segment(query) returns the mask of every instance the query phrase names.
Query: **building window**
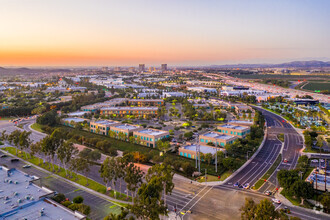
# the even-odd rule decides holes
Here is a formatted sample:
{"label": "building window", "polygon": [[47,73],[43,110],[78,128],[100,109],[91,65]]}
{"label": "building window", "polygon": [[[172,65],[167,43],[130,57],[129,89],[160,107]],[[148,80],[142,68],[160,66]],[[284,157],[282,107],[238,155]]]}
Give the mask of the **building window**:
{"label": "building window", "polygon": [[191,154],[188,154],[188,158],[191,158]]}
{"label": "building window", "polygon": [[187,157],[187,153],[184,153],[184,156]]}
{"label": "building window", "polygon": [[183,156],[183,152],[180,152],[180,156]]}

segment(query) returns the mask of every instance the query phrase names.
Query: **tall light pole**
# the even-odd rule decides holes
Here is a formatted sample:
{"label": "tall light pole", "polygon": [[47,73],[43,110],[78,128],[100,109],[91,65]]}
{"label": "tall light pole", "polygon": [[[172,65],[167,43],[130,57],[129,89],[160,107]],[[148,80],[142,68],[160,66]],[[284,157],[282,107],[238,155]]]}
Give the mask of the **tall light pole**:
{"label": "tall light pole", "polygon": [[218,150],[217,145],[217,140],[215,146],[216,147],[215,156],[215,168],[216,174],[218,172],[217,165],[217,148]]}

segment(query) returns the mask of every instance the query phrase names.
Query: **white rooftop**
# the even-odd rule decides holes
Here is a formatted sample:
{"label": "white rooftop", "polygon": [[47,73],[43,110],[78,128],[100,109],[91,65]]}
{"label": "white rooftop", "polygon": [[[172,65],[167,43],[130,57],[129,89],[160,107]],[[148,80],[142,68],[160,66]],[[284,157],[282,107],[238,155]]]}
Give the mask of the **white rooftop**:
{"label": "white rooftop", "polygon": [[153,136],[164,134],[168,132],[161,130],[148,129],[144,129],[144,130],[137,131],[137,133],[147,134],[150,135],[155,135]]}
{"label": "white rooftop", "polygon": [[117,121],[103,120],[98,120],[100,121],[96,121],[93,123],[105,125],[110,125],[118,123],[121,123]]}
{"label": "white rooftop", "polygon": [[[198,148],[203,154],[209,153],[214,154],[216,153],[216,148],[210,146],[198,145],[189,145],[181,147],[187,150],[195,151],[196,153],[196,147],[198,152]],[[220,148],[218,148],[218,151],[223,151],[226,149]]]}
{"label": "white rooftop", "polygon": [[86,217],[78,212],[74,212],[48,199],[44,199],[38,201],[32,205],[13,211],[4,217],[4,219],[11,219],[15,220],[22,219],[27,219],[50,220],[58,220],[62,219],[64,220],[69,219],[67,220],[76,219],[83,219]]}
{"label": "white rooftop", "polygon": [[15,169],[10,169],[0,166],[0,180],[1,178],[0,185],[0,219],[7,213],[18,208],[31,204],[38,200],[42,197],[53,193],[52,191],[46,188],[41,188],[30,182],[37,177],[30,176],[22,172]]}
{"label": "white rooftop", "polygon": [[220,129],[221,127],[224,128],[228,128],[232,129],[241,130],[248,129],[248,127],[240,126],[233,125],[229,124],[227,124],[219,126]]}
{"label": "white rooftop", "polygon": [[119,125],[113,126],[113,127],[121,129],[130,130],[138,129],[140,127],[138,126],[127,124],[121,124],[123,125]]}
{"label": "white rooftop", "polygon": [[234,137],[234,136],[220,134],[215,132],[209,132],[207,133],[206,133],[200,136],[201,137],[203,136],[208,137],[215,138],[215,139],[228,140]]}
{"label": "white rooftop", "polygon": [[75,123],[79,122],[83,122],[86,120],[82,118],[65,118],[62,120],[69,122],[74,121]]}

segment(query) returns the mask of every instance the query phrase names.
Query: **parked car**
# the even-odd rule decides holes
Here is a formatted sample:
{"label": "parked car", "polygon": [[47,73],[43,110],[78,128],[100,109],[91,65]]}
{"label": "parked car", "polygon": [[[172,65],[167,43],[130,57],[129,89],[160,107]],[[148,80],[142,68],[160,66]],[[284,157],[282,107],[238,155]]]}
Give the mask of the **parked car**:
{"label": "parked car", "polygon": [[237,182],[234,184],[234,187],[238,187],[240,184],[241,183]]}
{"label": "parked car", "polygon": [[275,199],[272,199],[273,202],[277,204],[281,204],[280,200],[273,198]]}
{"label": "parked car", "polygon": [[8,157],[6,156],[8,155],[4,154],[0,156],[0,158],[1,158]]}
{"label": "parked car", "polygon": [[23,168],[30,168],[32,166],[30,165],[26,164],[28,165],[24,165]]}
{"label": "parked car", "polygon": [[11,162],[18,162],[20,160],[16,158],[13,159],[11,159]]}

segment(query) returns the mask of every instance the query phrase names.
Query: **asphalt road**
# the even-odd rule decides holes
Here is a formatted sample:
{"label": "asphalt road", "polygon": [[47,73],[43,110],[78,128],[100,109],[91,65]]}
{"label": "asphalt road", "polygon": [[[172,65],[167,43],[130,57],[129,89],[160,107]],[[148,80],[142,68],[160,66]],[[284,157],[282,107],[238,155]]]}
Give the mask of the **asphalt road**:
{"label": "asphalt road", "polygon": [[[22,166],[26,164],[20,160],[19,162],[10,162],[11,157],[7,156],[9,157],[0,158],[0,165],[4,165],[10,168],[15,168],[24,172],[30,175],[38,176],[40,179],[35,181],[35,184],[44,186],[56,192],[65,194],[71,201],[75,197],[79,195],[84,198],[84,203],[91,207],[90,219],[97,220],[102,219],[106,216],[111,212],[115,211],[116,212],[120,212],[120,207],[114,207],[114,204],[109,201],[89,192],[72,185],[70,183],[57,178],[53,175],[33,167],[27,168],[22,168]],[[0,155],[2,154],[0,151]]]}

